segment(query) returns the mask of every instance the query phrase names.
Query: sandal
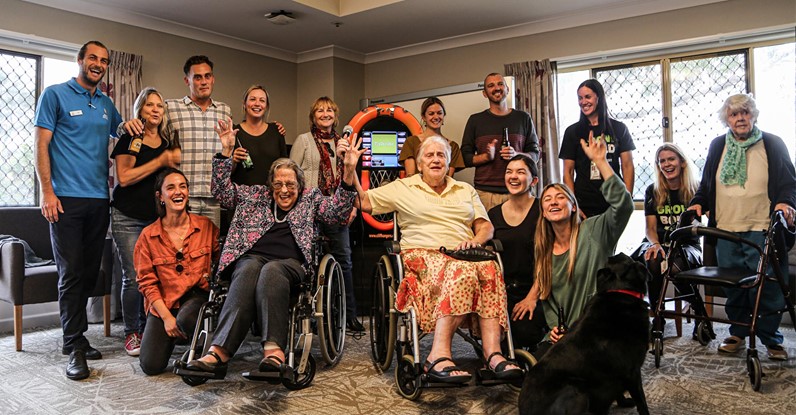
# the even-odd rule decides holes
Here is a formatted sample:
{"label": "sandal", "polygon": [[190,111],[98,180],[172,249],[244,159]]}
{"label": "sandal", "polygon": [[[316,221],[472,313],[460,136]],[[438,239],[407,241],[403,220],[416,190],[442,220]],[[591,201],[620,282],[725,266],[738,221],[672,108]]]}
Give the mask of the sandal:
{"label": "sandal", "polygon": [[[424,367],[427,375],[432,382],[449,383],[466,383],[471,379],[471,375],[469,373],[465,375],[452,375],[452,372],[459,371],[465,371],[457,366],[456,366],[454,361],[449,357],[441,357],[432,362],[426,360]],[[439,370],[433,368],[444,361],[448,361],[454,364],[450,366],[447,366]]]}
{"label": "sandal", "polygon": [[260,363],[258,369],[261,372],[280,372],[284,364],[284,361],[274,354],[263,358]]}
{"label": "sandal", "polygon": [[209,363],[196,359],[189,361],[186,366],[186,369],[195,371],[208,372],[213,374],[215,379],[223,379],[226,375],[228,366],[227,362],[222,361],[221,357],[215,351],[208,351],[207,355],[211,356],[216,359],[216,363]]}
{"label": "sandal", "polygon": [[516,365],[516,363],[507,359],[499,363],[493,368],[490,363],[493,357],[497,355],[505,358],[501,352],[493,352],[485,361],[487,369],[493,372],[496,379],[505,380],[513,380],[521,378],[523,375],[523,371],[520,367],[510,368],[506,367],[510,365]]}

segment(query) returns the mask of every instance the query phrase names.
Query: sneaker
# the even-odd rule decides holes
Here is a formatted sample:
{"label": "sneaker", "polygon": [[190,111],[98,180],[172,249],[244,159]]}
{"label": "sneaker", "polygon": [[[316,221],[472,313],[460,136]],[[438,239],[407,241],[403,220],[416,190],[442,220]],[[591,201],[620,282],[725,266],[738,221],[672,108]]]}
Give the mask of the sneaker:
{"label": "sneaker", "polygon": [[126,336],[125,345],[125,350],[129,356],[140,356],[141,338],[138,333],[131,333]]}
{"label": "sneaker", "polygon": [[745,348],[745,339],[735,336],[731,336],[724,339],[718,349],[719,352],[728,353],[735,353]]}
{"label": "sneaker", "polygon": [[771,360],[784,361],[788,361],[788,355],[786,351],[780,343],[776,345],[766,346],[768,351],[768,358]]}

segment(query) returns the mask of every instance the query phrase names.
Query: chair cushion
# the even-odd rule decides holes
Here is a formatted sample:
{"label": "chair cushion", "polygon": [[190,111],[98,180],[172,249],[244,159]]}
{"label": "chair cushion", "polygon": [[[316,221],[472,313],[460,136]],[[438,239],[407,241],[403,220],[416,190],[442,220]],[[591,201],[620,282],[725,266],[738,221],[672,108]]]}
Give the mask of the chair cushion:
{"label": "chair cushion", "polygon": [[23,284],[23,304],[34,304],[57,301],[58,299],[58,288],[57,290],[59,276],[55,265],[30,268],[25,270],[25,276]]}
{"label": "chair cushion", "polygon": [[756,272],[742,268],[723,268],[712,266],[706,266],[690,270],[682,271],[678,273],[673,277],[673,281],[691,284],[701,284],[709,286],[738,287],[751,284],[757,276]]}

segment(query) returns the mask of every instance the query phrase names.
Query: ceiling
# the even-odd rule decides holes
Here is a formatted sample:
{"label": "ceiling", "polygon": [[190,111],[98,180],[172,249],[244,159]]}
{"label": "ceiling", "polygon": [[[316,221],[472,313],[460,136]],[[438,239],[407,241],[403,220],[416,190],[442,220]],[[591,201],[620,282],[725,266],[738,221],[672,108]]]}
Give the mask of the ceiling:
{"label": "ceiling", "polygon": [[[365,63],[570,27],[700,5],[726,0],[407,0],[90,0],[23,0],[29,2],[208,42],[293,62],[312,60],[330,54]],[[291,12],[296,21],[287,25],[274,25],[263,16],[280,10]]]}

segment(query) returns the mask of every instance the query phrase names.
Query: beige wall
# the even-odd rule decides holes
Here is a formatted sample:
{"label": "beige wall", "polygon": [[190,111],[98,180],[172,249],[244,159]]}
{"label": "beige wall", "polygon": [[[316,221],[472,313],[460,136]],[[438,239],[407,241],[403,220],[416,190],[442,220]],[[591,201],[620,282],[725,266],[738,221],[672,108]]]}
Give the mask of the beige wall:
{"label": "beige wall", "polygon": [[734,0],[708,5],[603,23],[515,38],[370,64],[365,67],[365,93],[367,97],[379,97],[481,81],[489,72],[502,72],[504,64],[537,59],[556,58],[683,40],[733,32],[738,32],[794,23],[796,19],[796,0]]}
{"label": "beige wall", "polygon": [[[299,64],[297,70],[297,106],[298,134],[309,131],[309,109],[318,97],[327,96],[333,99],[339,107],[339,124],[337,128],[337,133],[342,133],[343,126],[359,111],[359,99],[364,97],[364,65],[339,58],[326,58]],[[287,138],[288,143],[292,143],[296,134],[290,134]]]}
{"label": "beige wall", "polygon": [[158,87],[167,98],[187,96],[188,90],[184,82],[182,68],[185,61],[190,55],[205,54],[214,62],[216,81],[213,97],[230,105],[236,122],[242,119],[242,93],[252,84],[262,84],[268,89],[272,106],[270,119],[282,122],[289,131],[296,131],[296,64],[185,38],[67,12],[15,0],[2,0],[0,16],[0,29],[78,44],[94,39],[99,40],[112,49],[144,55],[144,84]]}
{"label": "beige wall", "polygon": [[339,131],[342,131],[342,127],[360,110],[359,105],[360,98],[364,98],[364,81],[365,65],[342,59],[334,58],[334,78],[335,100],[340,108],[340,124]]}

